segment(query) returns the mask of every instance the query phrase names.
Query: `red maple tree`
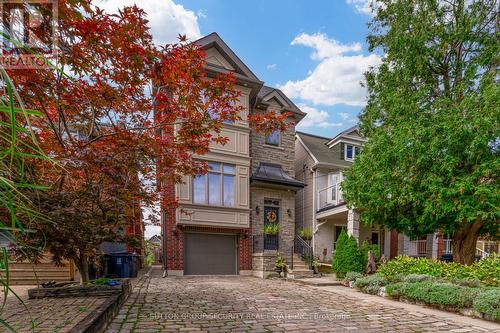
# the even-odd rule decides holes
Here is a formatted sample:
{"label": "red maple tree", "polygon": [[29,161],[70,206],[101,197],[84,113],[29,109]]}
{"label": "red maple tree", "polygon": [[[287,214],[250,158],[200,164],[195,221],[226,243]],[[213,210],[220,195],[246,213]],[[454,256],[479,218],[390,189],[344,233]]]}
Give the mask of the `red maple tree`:
{"label": "red maple tree", "polygon": [[[57,162],[56,166],[34,159],[30,161],[30,173],[36,183],[51,185],[49,190],[28,192],[37,206],[51,221],[39,219],[27,226],[36,232],[19,235],[24,248],[24,255],[33,255],[28,249],[34,249],[36,254],[49,250],[57,261],[72,259],[81,273],[83,282],[88,281],[88,264],[99,252],[99,245],[105,241],[130,241],[121,231],[124,226],[137,219],[141,205],[148,206],[158,200],[157,182],[178,182],[183,174],[194,174],[206,172],[206,166],[193,157],[207,153],[210,142],[224,143],[228,140],[220,134],[222,125],[226,120],[237,120],[240,109],[236,102],[240,94],[234,87],[235,78],[230,74],[207,77],[204,51],[181,36],[178,43],[159,47],[153,43],[144,12],[136,6],[123,8],[116,14],[109,14],[94,6],[90,0],[60,0],[58,4],[59,22],[58,46],[59,55],[53,67],[39,69],[27,68],[8,71],[27,108],[41,111],[44,115],[33,120],[40,147]],[[288,114],[269,114],[249,116],[252,125],[262,132],[285,128]]]}

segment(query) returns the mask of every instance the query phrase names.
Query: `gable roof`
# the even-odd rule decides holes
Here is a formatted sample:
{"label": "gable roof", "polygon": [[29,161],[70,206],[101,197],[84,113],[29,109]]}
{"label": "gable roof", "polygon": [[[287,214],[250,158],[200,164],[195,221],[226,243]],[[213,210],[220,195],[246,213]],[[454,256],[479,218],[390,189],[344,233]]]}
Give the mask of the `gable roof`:
{"label": "gable roof", "polygon": [[265,104],[272,99],[276,99],[281,106],[287,111],[291,112],[301,117],[301,120],[306,114],[297,107],[280,89],[267,86],[264,85],[258,93],[257,97],[259,103]]}
{"label": "gable roof", "polygon": [[199,39],[194,42],[205,49],[215,47],[235,69],[235,72],[247,77],[250,79],[257,81],[261,81],[257,77],[229,47],[216,32],[212,32],[212,33]]}
{"label": "gable roof", "polygon": [[[327,146],[331,146],[343,137],[347,137],[350,139],[361,141],[367,141],[360,135],[359,130],[359,126],[355,125],[341,132],[327,142]],[[355,136],[359,136],[359,138],[353,137],[349,134],[355,133],[353,132],[356,132]]]}
{"label": "gable roof", "polygon": [[319,136],[301,132],[295,132],[301,142],[316,161],[316,163],[321,163],[334,164],[339,160],[333,155],[331,149],[326,144],[332,139],[328,138]]}
{"label": "gable roof", "polygon": [[159,235],[154,235],[148,239],[150,240],[148,241],[156,243],[161,243],[161,236]]}

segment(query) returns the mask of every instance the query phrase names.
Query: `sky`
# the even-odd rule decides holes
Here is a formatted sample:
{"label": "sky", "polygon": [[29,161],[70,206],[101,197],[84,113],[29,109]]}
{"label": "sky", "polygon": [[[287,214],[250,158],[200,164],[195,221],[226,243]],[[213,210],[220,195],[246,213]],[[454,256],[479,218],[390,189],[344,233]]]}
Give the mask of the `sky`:
{"label": "sky", "polygon": [[[177,34],[184,34],[192,40],[216,31],[240,58],[266,85],[282,89],[307,116],[297,126],[297,130],[331,138],[341,131],[356,124],[358,114],[366,103],[366,89],[361,86],[363,74],[369,67],[378,65],[381,60],[380,55],[368,53],[365,39],[368,32],[367,24],[371,18],[369,3],[374,0],[254,0],[250,1],[232,0],[97,0],[95,4],[108,11],[115,11],[120,7],[135,3],[147,13],[155,43],[160,44],[175,42]],[[149,236],[157,232],[149,229]]]}

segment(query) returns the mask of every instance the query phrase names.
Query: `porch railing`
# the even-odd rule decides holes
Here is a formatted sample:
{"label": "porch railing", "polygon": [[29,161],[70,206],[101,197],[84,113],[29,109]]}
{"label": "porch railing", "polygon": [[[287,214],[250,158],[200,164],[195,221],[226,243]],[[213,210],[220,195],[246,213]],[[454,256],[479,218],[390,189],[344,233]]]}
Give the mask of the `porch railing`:
{"label": "porch railing", "polygon": [[408,255],[410,256],[421,257],[425,257],[427,254],[427,241],[425,240],[413,240],[409,242]]}
{"label": "porch railing", "polygon": [[318,191],[317,196],[318,201],[318,205],[317,210],[319,210],[331,206],[335,206],[339,204],[344,202],[342,196],[342,192],[339,185],[335,185],[329,186]]}
{"label": "porch railing", "polygon": [[452,240],[450,239],[444,239],[443,242],[443,254],[447,255],[451,255],[452,253],[452,248],[451,244]]}
{"label": "porch railing", "polygon": [[[482,258],[486,257],[490,255],[491,251],[487,251],[493,246],[495,246],[495,242],[487,241],[479,241],[477,242],[476,253],[476,257],[481,258]],[[443,254],[446,255],[451,255],[453,252],[451,242],[452,244],[452,239],[444,239],[443,242]]]}
{"label": "porch railing", "polygon": [[[297,235],[295,238],[293,248],[293,252],[297,254],[308,264],[309,268],[312,268],[313,260],[314,260],[313,253],[313,249],[309,243],[308,243],[303,239],[299,236]],[[293,268],[293,260],[292,262],[292,270]],[[293,254],[292,257],[293,259]]]}

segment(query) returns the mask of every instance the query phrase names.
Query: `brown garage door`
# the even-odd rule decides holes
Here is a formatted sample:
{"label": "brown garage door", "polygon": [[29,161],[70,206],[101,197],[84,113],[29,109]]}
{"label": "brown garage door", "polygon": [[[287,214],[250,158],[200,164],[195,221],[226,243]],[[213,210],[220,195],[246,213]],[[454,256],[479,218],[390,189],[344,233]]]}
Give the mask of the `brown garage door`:
{"label": "brown garage door", "polygon": [[237,274],[236,235],[207,234],[199,233],[186,233],[184,247],[185,251],[184,274],[189,275],[210,275]]}

